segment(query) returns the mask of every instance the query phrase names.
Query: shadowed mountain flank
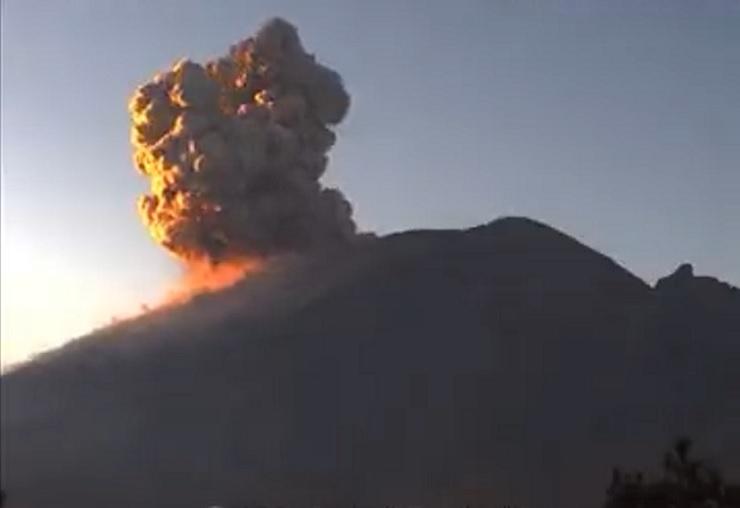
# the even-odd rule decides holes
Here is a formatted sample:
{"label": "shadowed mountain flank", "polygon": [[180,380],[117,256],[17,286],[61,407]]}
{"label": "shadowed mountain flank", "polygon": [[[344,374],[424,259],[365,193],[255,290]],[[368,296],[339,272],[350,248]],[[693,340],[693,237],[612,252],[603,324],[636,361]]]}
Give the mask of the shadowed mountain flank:
{"label": "shadowed mountain flank", "polygon": [[569,507],[600,505],[613,464],[651,468],[657,453],[678,434],[690,434],[731,478],[740,474],[740,407],[736,395],[740,376],[740,299],[737,289],[683,267],[652,288],[602,254],[541,223],[522,218],[505,218],[465,231],[411,231],[272,262],[268,269],[233,287],[96,332],[13,370],[2,377],[2,487],[8,494],[7,506],[154,507],[272,505],[295,506],[375,505]]}

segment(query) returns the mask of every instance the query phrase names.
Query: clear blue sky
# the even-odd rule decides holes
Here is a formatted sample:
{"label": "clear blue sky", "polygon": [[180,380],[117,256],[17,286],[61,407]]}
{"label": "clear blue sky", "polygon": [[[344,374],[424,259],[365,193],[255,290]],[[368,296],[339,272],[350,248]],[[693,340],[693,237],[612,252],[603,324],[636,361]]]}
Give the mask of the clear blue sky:
{"label": "clear blue sky", "polygon": [[2,0],[2,251],[3,357],[13,344],[29,349],[46,347],[159,295],[177,271],[173,261],[149,240],[135,213],[134,200],[146,185],[131,166],[126,102],[136,86],[184,55],[199,60],[223,54],[231,43],[250,34],[269,16],[282,15],[297,25],[306,47],[342,75],[354,100],[347,120],[341,126],[326,181],[342,188],[354,204],[360,227],[382,233],[410,228],[471,226],[505,214],[527,215],[555,226],[604,252],[650,282],[688,260],[701,272],[740,285],[740,3],[736,0],[691,1],[565,0],[560,2],[504,1],[288,1]]}

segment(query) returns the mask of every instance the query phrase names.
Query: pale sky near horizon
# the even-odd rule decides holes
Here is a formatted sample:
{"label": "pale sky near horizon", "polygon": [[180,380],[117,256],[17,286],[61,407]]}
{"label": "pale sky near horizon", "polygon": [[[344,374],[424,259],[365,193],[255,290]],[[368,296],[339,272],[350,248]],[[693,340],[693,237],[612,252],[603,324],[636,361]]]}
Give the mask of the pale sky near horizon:
{"label": "pale sky near horizon", "polygon": [[740,286],[740,0],[611,1],[603,0],[523,1],[226,1],[2,0],[2,364],[8,364],[87,331],[158,297],[177,274],[175,262],[149,239],[135,212],[134,201],[147,185],[131,165],[126,104],[135,87],[182,56],[201,61],[225,53],[230,44],[253,33],[265,19],[279,14],[297,25],[305,47],[342,75],[354,101],[339,133],[325,181],[341,188],[353,204],[360,228],[384,233],[406,229],[474,226],[502,215],[526,215],[550,224],[606,254],[650,283],[684,261],[692,262],[697,270]]}

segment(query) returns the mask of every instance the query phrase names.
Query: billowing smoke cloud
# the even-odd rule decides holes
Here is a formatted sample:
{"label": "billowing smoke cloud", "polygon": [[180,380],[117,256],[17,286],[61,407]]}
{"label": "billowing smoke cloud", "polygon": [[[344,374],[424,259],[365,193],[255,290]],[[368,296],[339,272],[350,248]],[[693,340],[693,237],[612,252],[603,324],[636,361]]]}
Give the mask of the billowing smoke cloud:
{"label": "billowing smoke cloud", "polygon": [[130,102],[135,166],[150,179],[151,191],[138,200],[140,215],[155,240],[184,261],[212,263],[305,250],[320,244],[350,241],[356,233],[350,204],[338,190],[323,187],[319,181],[327,166],[327,153],[336,140],[330,126],[341,122],[351,102],[338,73],[320,64],[303,49],[295,27],[280,18],[267,22],[255,35],[231,47],[229,55],[202,65],[184,59],[137,90]]}

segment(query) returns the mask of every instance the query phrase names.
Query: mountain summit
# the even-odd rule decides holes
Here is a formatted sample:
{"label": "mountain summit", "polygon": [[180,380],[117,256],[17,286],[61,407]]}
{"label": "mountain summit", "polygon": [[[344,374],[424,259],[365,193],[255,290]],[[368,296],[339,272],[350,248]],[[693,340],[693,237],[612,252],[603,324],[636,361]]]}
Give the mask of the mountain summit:
{"label": "mountain summit", "polygon": [[412,231],[361,242],[354,246],[275,261],[267,270],[233,287],[93,333],[2,376],[2,482],[10,507],[92,507],[319,506],[514,506],[533,508],[599,506],[614,464],[651,468],[655,454],[677,435],[690,434],[729,476],[740,476],[740,408],[735,391],[740,384],[740,305],[737,289],[684,267],[652,288],[608,258],[545,224],[522,218],[506,218],[464,231]]}

